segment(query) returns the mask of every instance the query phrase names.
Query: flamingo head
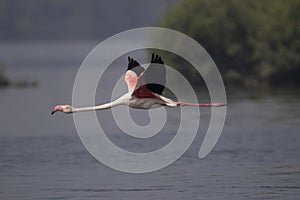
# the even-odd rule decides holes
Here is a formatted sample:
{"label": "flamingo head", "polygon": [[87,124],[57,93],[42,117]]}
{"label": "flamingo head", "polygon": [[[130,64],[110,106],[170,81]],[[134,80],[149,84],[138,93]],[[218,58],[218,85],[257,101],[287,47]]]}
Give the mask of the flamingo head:
{"label": "flamingo head", "polygon": [[54,113],[59,111],[64,113],[68,114],[73,112],[73,107],[69,105],[57,105],[57,107],[56,105],[51,113],[52,116]]}

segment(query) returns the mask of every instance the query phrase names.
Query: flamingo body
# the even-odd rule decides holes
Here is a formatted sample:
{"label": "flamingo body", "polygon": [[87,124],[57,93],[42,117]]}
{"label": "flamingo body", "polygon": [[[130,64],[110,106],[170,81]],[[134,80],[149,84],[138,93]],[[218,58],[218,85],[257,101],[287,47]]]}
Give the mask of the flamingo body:
{"label": "flamingo body", "polygon": [[125,75],[125,81],[128,88],[128,92],[119,98],[114,101],[104,104],[96,106],[79,108],[75,108],[69,105],[56,105],[51,114],[59,111],[65,113],[70,113],[86,111],[107,109],[119,105],[126,105],[133,108],[140,109],[149,109],[158,107],[163,106],[173,107],[180,106],[187,106],[214,107],[225,106],[225,103],[200,104],[196,104],[184,102],[176,102],[166,97],[162,96],[162,93],[165,87],[166,77],[165,78],[166,71],[164,66],[162,66],[164,63],[160,56],[152,54],[151,63],[149,67],[145,70],[137,61],[132,58],[128,57],[128,64],[127,71]]}

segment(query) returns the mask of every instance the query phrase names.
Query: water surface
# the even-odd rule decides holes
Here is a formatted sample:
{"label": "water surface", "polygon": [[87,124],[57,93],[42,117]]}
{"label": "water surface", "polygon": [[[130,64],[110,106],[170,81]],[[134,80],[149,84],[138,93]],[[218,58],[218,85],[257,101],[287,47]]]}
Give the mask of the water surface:
{"label": "water surface", "polygon": [[[209,110],[201,109],[201,119],[203,123],[194,142],[188,151],[178,160],[168,167],[152,173],[142,174],[129,174],[116,171],[101,164],[88,153],[77,135],[72,116],[59,114],[51,117],[50,112],[53,106],[58,103],[71,103],[73,82],[77,71],[83,58],[96,43],[72,43],[50,45],[46,43],[6,44],[0,47],[1,59],[6,65],[6,72],[11,79],[18,80],[26,79],[38,81],[38,86],[33,88],[18,88],[14,87],[0,89],[0,135],[0,199],[138,199],[276,199],[298,199],[300,195],[300,148],[299,143],[300,139],[299,128],[300,120],[299,97],[295,91],[260,93],[254,92],[236,91],[229,96],[227,117],[224,129],[219,141],[212,152],[204,159],[200,160],[197,156],[210,116]],[[144,149],[136,140],[132,141],[127,137],[112,136],[116,143],[126,146],[134,145],[140,149]],[[173,134],[170,130],[166,137],[162,136],[161,145]],[[99,103],[104,101],[105,97],[99,95]],[[116,71],[119,76],[124,71]],[[111,134],[115,134],[116,130],[112,129]],[[190,127],[186,127],[187,135]]]}

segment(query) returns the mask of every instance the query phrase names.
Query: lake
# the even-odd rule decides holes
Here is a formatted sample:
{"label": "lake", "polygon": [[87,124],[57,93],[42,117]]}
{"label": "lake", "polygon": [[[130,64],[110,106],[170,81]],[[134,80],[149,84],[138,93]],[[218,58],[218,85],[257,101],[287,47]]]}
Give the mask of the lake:
{"label": "lake", "polygon": [[[201,108],[201,118],[203,122],[193,143],[183,156],[168,167],[154,172],[142,174],[133,174],[117,171],[106,166],[99,162],[85,149],[76,131],[72,115],[66,115],[59,113],[51,117],[50,113],[55,104],[72,104],[72,91],[76,73],[81,63],[90,50],[100,41],[91,42],[64,42],[4,43],[0,44],[0,61],[5,64],[5,71],[9,78],[15,81],[27,80],[39,82],[36,87],[12,87],[0,89],[0,135],[0,199],[9,199],[128,199],[132,200],[149,199],[262,199],[298,199],[300,195],[300,136],[299,132],[300,118],[300,111],[299,92],[286,90],[266,92],[234,90],[228,94],[227,118],[222,134],[213,151],[204,159],[198,159],[198,152],[209,121],[210,113],[209,109]],[[109,130],[112,139],[116,143],[137,151],[145,151],[142,139],[131,141],[130,137],[123,137],[115,133],[119,130],[112,128]],[[154,144],[149,144],[145,148],[151,148],[165,144],[166,140],[172,138],[172,124],[170,124],[169,132]],[[109,72],[111,76],[121,76],[127,68],[125,64],[118,69]],[[106,94],[97,94],[97,102],[102,103],[107,100]],[[110,126],[110,122],[105,117],[105,111],[99,111],[98,116]],[[147,116],[149,111],[139,111],[135,115]],[[185,127],[188,135],[190,127]]]}

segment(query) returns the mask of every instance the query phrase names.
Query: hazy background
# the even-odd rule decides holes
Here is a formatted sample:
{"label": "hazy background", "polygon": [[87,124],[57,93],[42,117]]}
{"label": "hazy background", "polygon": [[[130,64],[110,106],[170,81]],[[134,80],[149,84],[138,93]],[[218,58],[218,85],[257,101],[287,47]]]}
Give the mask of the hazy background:
{"label": "hazy background", "polygon": [[[25,1],[9,0],[0,0],[0,177],[0,199],[204,199],[298,199],[300,194],[299,131],[300,118],[299,89],[299,57],[300,49],[299,0],[243,1],[190,0],[114,1],[29,0]],[[143,26],[158,26],[171,28],[187,34],[204,46],[216,63],[225,81],[228,98],[228,110],[224,130],[214,150],[204,160],[199,160],[197,155],[210,119],[210,109],[201,109],[201,121],[197,137],[189,150],[177,161],[167,168],[148,174],[125,174],[106,167],[93,158],[86,150],[77,135],[72,116],[59,113],[54,116],[49,115],[55,104],[70,104],[72,100],[72,90],[77,70],[88,53],[103,40],[122,31]],[[105,125],[111,140],[123,148],[138,152],[161,147],[174,137],[178,114],[178,110],[169,111],[168,123],[158,137],[151,140],[142,141],[125,136],[110,119],[111,111],[98,112],[98,116]],[[102,103],[110,99],[111,91],[104,88],[111,88],[114,83],[109,77],[121,77],[126,69],[126,58],[122,57],[117,60],[120,65],[113,68],[106,74],[105,84],[96,96],[96,103]],[[203,85],[198,76],[185,69],[181,59],[162,51],[165,62],[185,72],[195,85]],[[140,125],[147,125],[149,120],[147,111],[132,111],[134,119],[139,120]],[[143,63],[148,61],[146,52],[131,52]],[[207,101],[208,92],[200,86],[198,95],[201,101]],[[199,121],[192,116],[186,120]],[[186,133],[189,133],[190,127],[186,127]],[[172,45],[179,45],[176,40]]]}

